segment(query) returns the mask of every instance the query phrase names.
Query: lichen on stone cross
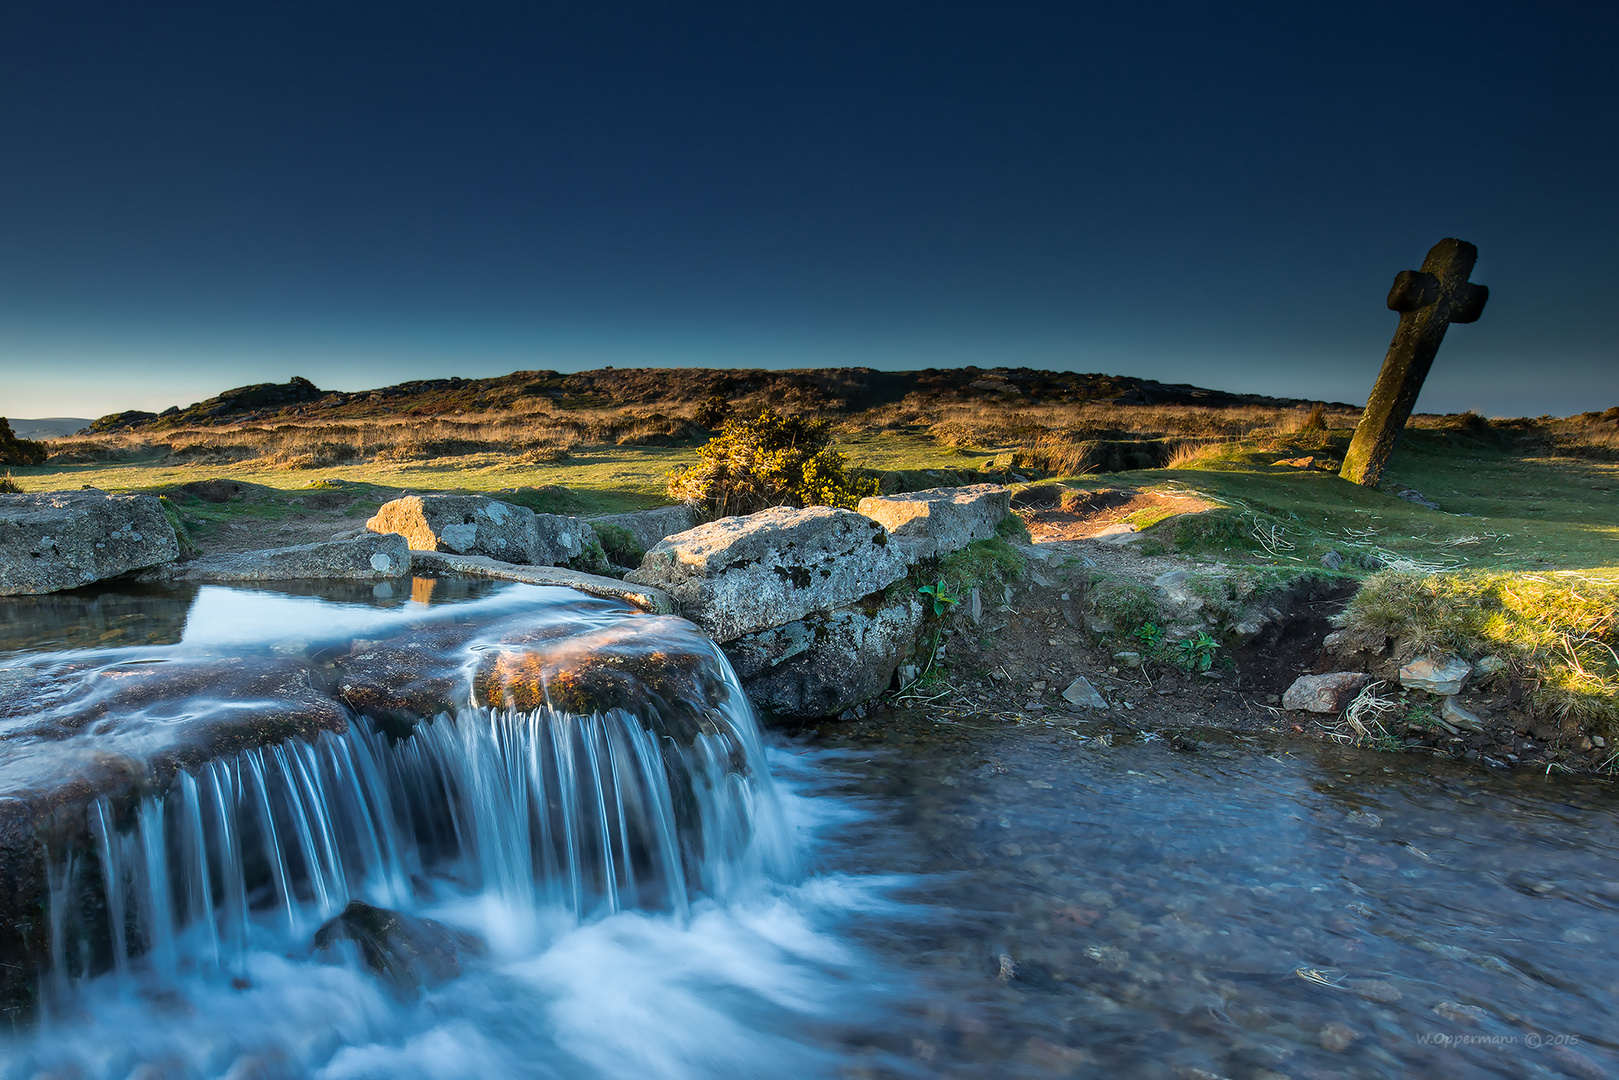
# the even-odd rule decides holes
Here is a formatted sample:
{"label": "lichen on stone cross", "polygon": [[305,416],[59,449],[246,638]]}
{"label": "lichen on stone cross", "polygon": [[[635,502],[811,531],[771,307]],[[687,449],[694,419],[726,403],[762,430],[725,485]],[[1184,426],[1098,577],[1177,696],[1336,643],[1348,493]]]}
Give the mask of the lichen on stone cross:
{"label": "lichen on stone cross", "polygon": [[1378,485],[1388,459],[1410,416],[1449,324],[1477,321],[1488,299],[1488,288],[1468,281],[1479,251],[1472,243],[1447,237],[1431,248],[1420,270],[1398,273],[1388,297],[1387,306],[1402,316],[1339,475],[1365,487]]}

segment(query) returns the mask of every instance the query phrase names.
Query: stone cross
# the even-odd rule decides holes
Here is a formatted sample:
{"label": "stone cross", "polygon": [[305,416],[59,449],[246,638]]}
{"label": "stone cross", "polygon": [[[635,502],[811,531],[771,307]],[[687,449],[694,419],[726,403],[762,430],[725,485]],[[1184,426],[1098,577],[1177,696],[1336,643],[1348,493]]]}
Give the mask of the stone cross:
{"label": "stone cross", "polygon": [[1360,485],[1377,486],[1389,457],[1409,417],[1450,323],[1470,323],[1479,319],[1488,297],[1488,288],[1467,281],[1478,255],[1475,245],[1453,238],[1443,239],[1430,250],[1420,270],[1399,272],[1387,299],[1388,308],[1401,313],[1400,322],[1339,474]]}

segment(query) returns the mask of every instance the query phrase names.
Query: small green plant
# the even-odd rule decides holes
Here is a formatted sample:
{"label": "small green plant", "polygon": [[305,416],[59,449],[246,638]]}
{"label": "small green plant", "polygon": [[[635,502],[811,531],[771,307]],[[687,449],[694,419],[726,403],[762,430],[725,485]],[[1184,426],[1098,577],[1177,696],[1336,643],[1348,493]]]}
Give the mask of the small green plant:
{"label": "small green plant", "polygon": [[996,525],[996,534],[1000,539],[1010,542],[1027,544],[1032,542],[1031,537],[1024,519],[1015,513],[1011,513],[1004,518]]}
{"label": "small green plant", "polygon": [[1133,634],[1149,652],[1155,652],[1161,644],[1165,633],[1162,627],[1154,622],[1149,621],[1140,626]]}
{"label": "small green plant", "polygon": [[930,599],[934,621],[934,632],[926,664],[921,674],[926,675],[933,667],[938,655],[939,643],[944,624],[944,618],[960,601],[960,597],[949,593],[944,577],[942,577],[934,584],[924,585],[918,588],[918,593]]}
{"label": "small green plant", "polygon": [[922,585],[917,591],[931,599],[933,614],[936,618],[941,618],[959,602],[960,598],[949,593],[945,580],[941,577],[936,584]]}
{"label": "small green plant", "polygon": [[1176,647],[1176,663],[1187,673],[1210,671],[1215,653],[1219,647],[1218,642],[1205,632],[1200,631],[1193,637],[1179,642]]}
{"label": "small green plant", "polygon": [[1425,702],[1412,705],[1404,714],[1401,719],[1408,726],[1428,730],[1438,726],[1434,708],[1430,703]]}
{"label": "small green plant", "polygon": [[1162,617],[1152,589],[1142,582],[1126,577],[1118,577],[1098,572],[1092,575],[1088,598],[1097,616],[1112,628],[1139,626]]}
{"label": "small green plant", "polygon": [[21,494],[22,490],[15,482],[11,474],[8,470],[2,479],[0,477],[0,494]]}

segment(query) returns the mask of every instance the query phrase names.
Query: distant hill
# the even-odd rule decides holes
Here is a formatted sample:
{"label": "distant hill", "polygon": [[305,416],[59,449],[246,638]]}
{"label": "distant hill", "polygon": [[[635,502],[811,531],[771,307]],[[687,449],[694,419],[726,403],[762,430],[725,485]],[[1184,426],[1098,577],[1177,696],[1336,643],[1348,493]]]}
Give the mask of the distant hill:
{"label": "distant hill", "polygon": [[53,417],[33,419],[10,418],[10,424],[16,438],[35,440],[71,435],[91,425],[92,421],[88,418]]}
{"label": "distant hill", "polygon": [[304,378],[237,388],[184,409],[175,407],[160,413],[130,411],[101,417],[88,426],[100,432],[150,430],[257,422],[439,416],[509,410],[540,399],[557,408],[689,407],[716,395],[729,401],[759,397],[788,412],[851,413],[896,403],[913,394],[934,400],[982,400],[995,403],[1100,401],[1124,405],[1197,405],[1212,408],[1247,406],[1289,407],[1308,403],[1301,400],[1241,394],[1131,377],[1011,368],[984,369],[971,367],[900,372],[855,368],[778,370],[675,368],[649,369],[606,369],[570,374],[528,370],[488,379],[451,378],[415,381],[362,392],[323,391]]}

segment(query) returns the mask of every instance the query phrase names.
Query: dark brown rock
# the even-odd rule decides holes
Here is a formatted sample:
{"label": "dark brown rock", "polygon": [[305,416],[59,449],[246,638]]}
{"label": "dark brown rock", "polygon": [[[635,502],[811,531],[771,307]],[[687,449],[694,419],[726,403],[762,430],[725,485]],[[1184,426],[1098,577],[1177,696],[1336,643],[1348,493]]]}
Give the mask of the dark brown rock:
{"label": "dark brown rock", "polygon": [[433,988],[460,976],[466,959],[483,955],[485,944],[476,937],[433,920],[419,918],[352,900],[341,913],[320,926],[312,942],[318,953],[335,953],[341,941],[354,944],[362,964],[402,996],[414,996],[424,989]]}

